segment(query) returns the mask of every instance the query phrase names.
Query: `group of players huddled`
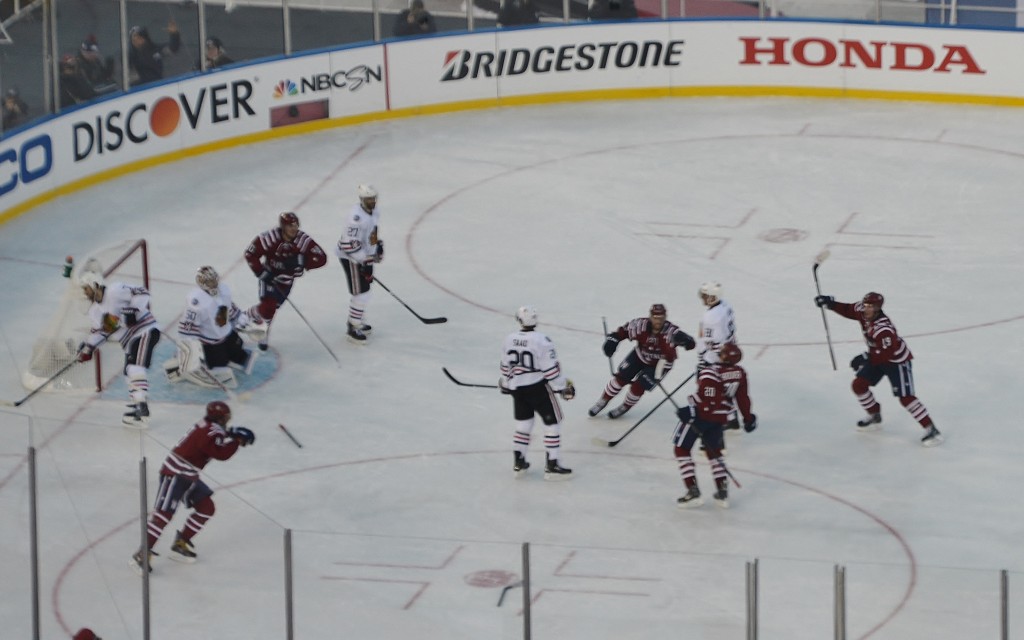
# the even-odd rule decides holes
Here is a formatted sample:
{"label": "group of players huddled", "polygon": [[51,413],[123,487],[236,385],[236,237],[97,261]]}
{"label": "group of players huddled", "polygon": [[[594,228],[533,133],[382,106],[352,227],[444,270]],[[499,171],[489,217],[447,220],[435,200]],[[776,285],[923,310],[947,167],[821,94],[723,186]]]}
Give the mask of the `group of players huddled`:
{"label": "group of players huddled", "polygon": [[[717,506],[727,509],[730,473],[725,463],[725,430],[755,431],[759,421],[751,410],[747,374],[740,364],[743,354],[737,343],[734,309],[722,298],[722,285],[706,281],[697,292],[705,308],[696,339],[668,320],[664,304],[652,304],[647,316],[633,319],[606,334],[602,349],[610,363],[621,341],[633,341],[633,348],[621,361],[596,402],[587,412],[595,418],[626,387],[624,402],[608,412],[608,418],[618,419],[638,403],[644,393],[658,387],[670,398],[671,394],[661,384],[675,364],[678,349],[698,349],[697,388],[676,411],[678,423],[672,436],[674,455],[686,493],[676,501],[681,509],[703,505],[692,450],[698,442],[708,458],[715,486],[713,498]],[[550,337],[536,330],[537,310],[525,305],[515,315],[520,329],[505,337],[500,365],[499,390],[512,396],[515,425],[513,440],[513,472],[519,478],[531,467],[526,458],[536,414],[544,424],[545,480],[570,479],[572,470],[561,465],[561,425],[563,417],[556,395],[568,400],[575,398],[576,388],[563,372]],[[869,389],[888,377],[893,393],[925,431],[920,443],[930,447],[943,442],[924,405],[915,396],[910,350],[882,309],[882,295],[872,292],[856,303],[837,303],[832,296],[816,296],[815,304],[860,322],[868,350],[850,361],[855,374],[852,390],[868,415],[857,422],[859,431],[876,430],[881,422],[881,408]]]}
{"label": "group of players huddled", "polygon": [[[210,264],[197,268],[194,287],[186,295],[186,306],[178,324],[178,337],[163,333],[151,311],[149,291],[145,287],[118,282],[107,282],[102,274],[90,269],[78,274],[78,282],[88,300],[91,331],[79,347],[77,357],[81,363],[92,359],[95,349],[108,340],[119,340],[125,355],[124,367],[130,402],[121,422],[128,427],[145,428],[150,417],[148,372],[155,347],[164,334],[176,345],[176,355],[162,364],[169,380],[225,390],[238,387],[234,369],[250,375],[260,351],[267,350],[271,326],[278,309],[286,302],[296,279],[327,264],[327,253],[301,228],[298,216],[293,212],[280,213],[277,226],[257,235],[244,252],[245,261],[258,280],[258,303],[244,310],[234,302],[230,288]],[[208,402],[205,414],[176,445],[162,465],[155,507],[149,518],[147,548],[137,551],[128,563],[139,572],[149,568],[153,546],[183,500],[193,510],[172,544],[170,558],[189,563],[197,559],[192,540],[214,513],[213,492],[200,478],[200,471],[213,459],[228,460],[238,448],[255,443],[255,434],[249,428],[228,426],[232,413],[225,401]],[[383,260],[384,246],[378,235],[380,215],[375,188],[364,183],[357,188],[358,203],[351,209],[335,251],[345,273],[350,294],[346,337],[355,344],[366,344],[371,327],[362,321],[370,296],[374,265]],[[259,350],[247,348],[241,334],[249,335]]]}

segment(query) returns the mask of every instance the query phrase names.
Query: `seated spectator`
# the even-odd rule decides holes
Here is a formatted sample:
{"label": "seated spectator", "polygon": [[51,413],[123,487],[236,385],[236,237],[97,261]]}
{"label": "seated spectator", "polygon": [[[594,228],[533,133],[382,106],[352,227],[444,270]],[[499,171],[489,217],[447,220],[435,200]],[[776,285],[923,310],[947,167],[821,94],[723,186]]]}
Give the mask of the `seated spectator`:
{"label": "seated spectator", "polygon": [[405,9],[396,16],[393,32],[394,36],[408,36],[435,33],[437,29],[433,16],[425,9],[423,0],[411,0],[409,9]]}
{"label": "seated spectator", "polygon": [[591,0],[588,11],[588,19],[592,21],[605,20],[626,20],[638,18],[638,13],[634,0]]}
{"label": "seated spectator", "polygon": [[11,88],[4,95],[3,104],[2,127],[4,131],[8,130],[23,123],[27,120],[28,112],[28,105],[21,99],[18,90]]}
{"label": "seated spectator", "polygon": [[503,0],[498,14],[497,23],[499,27],[533,24],[539,23],[539,17],[537,9],[532,0]]}
{"label": "seated spectator", "polygon": [[81,68],[75,55],[65,54],[61,57],[59,81],[60,91],[60,105],[62,109],[86,102],[96,97],[97,93]]}
{"label": "seated spectator", "polygon": [[[221,40],[216,37],[208,37],[205,43],[205,49],[206,69],[212,69],[221,67],[234,63],[233,59],[227,56]],[[202,70],[201,61],[197,61],[194,70]]]}
{"label": "seated spectator", "polygon": [[163,79],[164,70],[163,59],[164,55],[176,53],[181,45],[181,37],[176,23],[172,20],[168,22],[167,31],[169,35],[168,43],[160,45],[154,43],[145,27],[133,26],[130,31],[129,66],[134,76],[131,83],[133,87]]}
{"label": "seated spectator", "polygon": [[82,43],[79,51],[76,56],[80,68],[88,79],[96,93],[101,95],[115,91],[119,88],[113,77],[114,69],[114,64],[112,56],[102,57],[95,35],[89,34]]}

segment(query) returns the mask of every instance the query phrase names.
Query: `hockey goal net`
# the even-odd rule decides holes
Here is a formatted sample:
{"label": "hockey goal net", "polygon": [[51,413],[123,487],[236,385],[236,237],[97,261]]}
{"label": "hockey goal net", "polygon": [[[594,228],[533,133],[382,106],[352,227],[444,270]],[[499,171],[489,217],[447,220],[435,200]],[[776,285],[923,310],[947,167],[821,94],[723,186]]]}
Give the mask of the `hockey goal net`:
{"label": "hockey goal net", "polygon": [[[58,308],[45,329],[33,344],[31,359],[22,377],[23,385],[29,389],[35,389],[46,383],[53,376],[76,359],[79,346],[90,332],[91,327],[88,311],[90,304],[79,285],[79,276],[86,271],[101,273],[108,282],[116,281],[149,287],[148,249],[145,239],[133,240],[92,252],[83,259],[75,261]],[[106,343],[94,353],[92,362],[73,366],[47,384],[47,391],[101,391],[103,383],[103,361],[115,362],[120,355],[120,344]]]}

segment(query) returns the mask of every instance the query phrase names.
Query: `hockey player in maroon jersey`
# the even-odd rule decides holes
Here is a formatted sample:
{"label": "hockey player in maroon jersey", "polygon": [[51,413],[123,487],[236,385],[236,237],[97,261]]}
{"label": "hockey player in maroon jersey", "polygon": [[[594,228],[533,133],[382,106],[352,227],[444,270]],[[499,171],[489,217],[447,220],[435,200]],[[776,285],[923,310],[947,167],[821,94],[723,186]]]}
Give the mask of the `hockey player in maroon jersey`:
{"label": "hockey player in maroon jersey", "polygon": [[605,355],[611,359],[620,341],[628,339],[636,342],[635,347],[622,361],[598,400],[587,412],[591,417],[595,416],[628,384],[629,390],[623,404],[611,410],[607,417],[614,419],[621,416],[638,403],[642,395],[657,384],[656,368],[660,360],[663,360],[662,377],[666,376],[673,366],[677,356],[676,347],[683,346],[687,351],[695,347],[694,339],[667,320],[667,312],[664,305],[655,303],[651,306],[649,316],[636,318],[612,331],[606,338],[603,347]]}
{"label": "hockey player in maroon jersey", "polygon": [[869,292],[857,303],[839,303],[832,296],[820,295],[814,298],[816,306],[827,308],[843,317],[859,321],[869,351],[852,358],[850,366],[856,373],[852,386],[853,392],[868,415],[856,423],[861,431],[876,430],[881,422],[881,409],[870,389],[885,377],[889,379],[893,394],[926,431],[921,440],[922,445],[929,447],[941,443],[943,438],[933,423],[926,408],[915,395],[912,365],[912,354],[908,346],[898,335],[892,322],[882,310],[885,298],[877,292]]}
{"label": "hockey player in maroon jersey", "polygon": [[[696,469],[692,454],[693,445],[700,439],[711,468],[716,487],[713,497],[717,505],[722,508],[728,508],[728,472],[723,455],[724,443],[723,429],[732,408],[732,401],[722,376],[727,368],[732,373],[742,368],[720,363],[707,365],[699,370],[696,390],[688,399],[688,405],[678,408],[676,413],[679,421],[673,434],[674,454],[680,474],[688,493],[676,500],[678,508],[691,508],[701,506],[703,501],[696,477]],[[748,397],[744,405],[745,392],[741,398],[739,385],[735,388],[737,404],[746,407],[744,418],[747,422],[747,430],[751,431],[757,427],[756,415],[749,414],[750,405]],[[726,354],[733,353],[729,349]],[[738,348],[732,346],[738,353]]]}
{"label": "hockey player in maroon jersey", "polygon": [[268,334],[258,343],[261,350],[267,350],[270,325],[278,308],[283,305],[291,290],[294,279],[300,277],[308,270],[320,268],[326,264],[327,257],[322,248],[309,236],[301,230],[298,216],[290,211],[279,215],[279,226],[262,233],[251,242],[244,255],[249,267],[259,280],[259,303],[249,309],[248,313],[256,324],[266,322]]}
{"label": "hockey player in maroon jersey", "polygon": [[[742,427],[748,433],[754,431],[757,427],[757,417],[751,411],[751,402],[748,390],[749,386],[745,369],[738,364],[742,358],[742,351],[738,346],[732,343],[726,343],[718,350],[719,372],[729,405],[737,410],[743,421],[741,426],[737,419],[735,429]],[[732,428],[730,421],[725,428]]]}
{"label": "hockey player in maroon jersey", "polygon": [[[156,554],[152,549],[182,501],[193,510],[183,528],[177,534],[171,549],[170,558],[186,563],[193,563],[197,558],[191,539],[199,533],[216,510],[211,497],[214,491],[199,478],[200,471],[213,459],[228,460],[234,455],[238,448],[253,444],[255,440],[254,432],[244,427],[227,427],[232,415],[228,405],[220,400],[207,403],[204,418],[195,424],[167,456],[160,470],[160,481],[153,511],[148,522],[148,542],[149,560]],[[144,560],[141,549],[132,556],[129,564],[141,572]]]}

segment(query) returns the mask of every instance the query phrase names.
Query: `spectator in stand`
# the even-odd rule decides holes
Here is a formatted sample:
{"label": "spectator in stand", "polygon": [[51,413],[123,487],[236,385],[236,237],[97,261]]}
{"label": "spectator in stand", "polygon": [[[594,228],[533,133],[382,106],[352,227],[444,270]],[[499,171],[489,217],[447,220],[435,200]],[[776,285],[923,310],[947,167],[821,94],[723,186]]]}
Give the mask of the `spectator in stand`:
{"label": "spectator in stand", "polygon": [[537,9],[532,0],[503,0],[501,4],[496,24],[500,27],[535,24],[539,23],[539,17]]}
{"label": "spectator in stand", "polygon": [[404,10],[397,15],[394,25],[393,35],[398,37],[428,34],[437,32],[437,27],[434,18],[425,8],[423,0],[411,0],[409,9]]}
{"label": "spectator in stand", "polygon": [[588,18],[590,21],[613,20],[626,20],[635,19],[639,16],[637,10],[634,0],[591,0],[588,10]]}
{"label": "spectator in stand", "polygon": [[84,40],[76,57],[79,66],[92,86],[95,93],[101,95],[115,91],[119,88],[114,79],[114,62],[111,56],[104,57],[100,51],[97,40],[95,35],[90,34]]}
{"label": "spectator in stand", "polygon": [[3,104],[2,127],[5,131],[21,124],[27,119],[28,111],[28,105],[21,99],[18,90],[11,88],[4,95]]}
{"label": "spectator in stand", "polygon": [[63,54],[60,63],[60,109],[71,107],[92,100],[97,94],[89,80],[80,66],[77,57],[71,54]]}
{"label": "spectator in stand", "polygon": [[154,43],[145,27],[133,26],[129,32],[130,46],[128,58],[132,76],[131,86],[133,87],[163,79],[164,67],[163,57],[168,54],[176,53],[181,45],[181,35],[174,20],[169,20],[167,27],[169,40],[166,44],[158,45]]}
{"label": "spectator in stand", "polygon": [[[209,69],[219,68],[234,63],[233,59],[227,56],[226,51],[221,40],[216,37],[208,37],[205,43],[205,50],[206,68]],[[197,64],[196,70],[201,69],[201,65]]]}

